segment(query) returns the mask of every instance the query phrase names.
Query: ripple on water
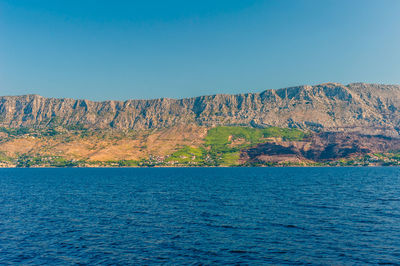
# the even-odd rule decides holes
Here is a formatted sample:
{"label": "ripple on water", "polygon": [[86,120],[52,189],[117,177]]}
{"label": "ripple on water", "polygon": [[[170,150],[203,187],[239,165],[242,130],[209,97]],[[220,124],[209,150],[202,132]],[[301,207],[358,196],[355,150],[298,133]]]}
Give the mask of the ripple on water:
{"label": "ripple on water", "polygon": [[0,264],[190,264],[194,265],[231,263],[242,264],[366,264],[400,264],[400,168],[198,168],[184,169],[0,169]]}

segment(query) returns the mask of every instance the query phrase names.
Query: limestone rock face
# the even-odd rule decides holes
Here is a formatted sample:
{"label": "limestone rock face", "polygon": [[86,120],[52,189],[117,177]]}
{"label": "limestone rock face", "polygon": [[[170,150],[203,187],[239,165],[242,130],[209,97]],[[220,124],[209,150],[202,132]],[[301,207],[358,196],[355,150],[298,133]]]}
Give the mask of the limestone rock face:
{"label": "limestone rock face", "polygon": [[53,125],[70,126],[83,126],[89,128],[107,128],[140,130],[169,127],[181,124],[194,124],[207,126],[222,125],[241,125],[257,127],[275,126],[282,127],[293,127],[301,129],[322,132],[355,132],[372,135],[382,135],[398,137],[400,130],[400,86],[358,83],[346,85],[335,83],[328,83],[314,86],[301,86],[276,90],[267,90],[261,93],[254,93],[231,95],[216,95],[182,99],[168,99],[113,101],[96,102],[84,100],[45,98],[37,95],[11,96],[0,97],[0,126],[13,127],[45,127]]}

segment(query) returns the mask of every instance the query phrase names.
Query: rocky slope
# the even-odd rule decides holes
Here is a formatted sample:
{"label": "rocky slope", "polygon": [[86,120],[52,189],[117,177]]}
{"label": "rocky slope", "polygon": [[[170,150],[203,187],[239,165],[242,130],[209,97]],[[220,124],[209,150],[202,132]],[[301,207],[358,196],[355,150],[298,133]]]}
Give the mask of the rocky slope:
{"label": "rocky slope", "polygon": [[313,86],[303,86],[274,90],[267,90],[261,93],[253,93],[233,95],[221,95],[205,96],[183,99],[168,99],[113,101],[96,102],[85,100],[45,98],[37,95],[13,96],[6,96],[0,97],[0,126],[11,128],[26,127],[44,128],[49,126],[58,125],[69,127],[76,126],[105,129],[109,128],[143,130],[157,128],[165,128],[181,124],[193,124],[201,126],[230,125],[243,125],[255,127],[263,127],[272,126],[296,128],[318,132],[357,132],[362,134],[398,137],[400,129],[400,86],[357,83],[346,85],[334,83],[329,83]]}
{"label": "rocky slope", "polygon": [[367,154],[371,154],[400,151],[400,139],[381,136],[362,135],[353,133],[334,132],[326,132],[311,135],[307,138],[300,141],[278,141],[262,143],[248,149],[243,149],[241,155],[241,161],[247,163],[280,162],[284,161],[289,162],[301,162],[305,161],[312,162],[327,162],[336,160],[363,156]]}
{"label": "rocky slope", "polygon": [[258,128],[235,126],[228,126],[207,127],[192,125],[181,125],[168,128],[140,131],[128,130],[124,131],[116,130],[67,129],[62,127],[37,129],[33,128],[0,128],[0,167],[77,167],[160,166],[286,166],[290,165],[303,166],[384,165],[400,165],[400,138],[395,138],[378,135],[372,136],[355,133],[333,132],[308,133],[295,129],[288,129],[274,127]]}

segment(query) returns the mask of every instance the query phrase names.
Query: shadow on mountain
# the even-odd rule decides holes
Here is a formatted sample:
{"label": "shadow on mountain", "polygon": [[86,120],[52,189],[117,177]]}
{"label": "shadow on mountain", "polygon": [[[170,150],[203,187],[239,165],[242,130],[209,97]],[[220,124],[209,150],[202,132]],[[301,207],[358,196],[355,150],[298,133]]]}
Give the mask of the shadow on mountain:
{"label": "shadow on mountain", "polygon": [[249,162],[279,162],[286,161],[293,162],[308,161],[323,162],[345,158],[353,157],[363,155],[369,153],[375,153],[400,150],[400,139],[377,135],[375,136],[350,133],[324,132],[326,133],[313,134],[303,141],[277,141],[264,143],[242,151],[241,158]]}

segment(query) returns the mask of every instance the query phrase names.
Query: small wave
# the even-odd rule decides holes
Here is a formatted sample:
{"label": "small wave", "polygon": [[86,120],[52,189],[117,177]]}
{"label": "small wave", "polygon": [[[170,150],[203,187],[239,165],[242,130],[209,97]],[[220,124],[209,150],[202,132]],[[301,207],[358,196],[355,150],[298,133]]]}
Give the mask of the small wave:
{"label": "small wave", "polygon": [[242,250],[230,250],[229,253],[238,254],[250,253],[248,251]]}

